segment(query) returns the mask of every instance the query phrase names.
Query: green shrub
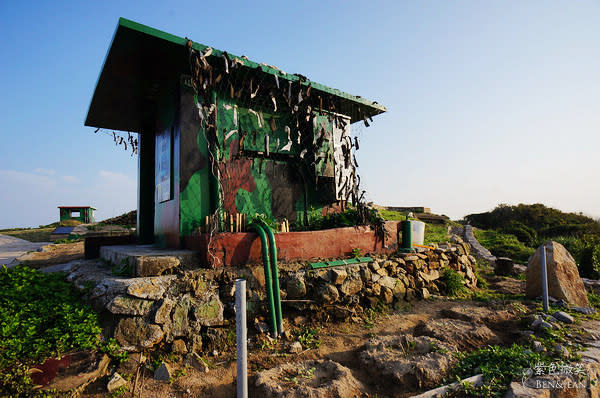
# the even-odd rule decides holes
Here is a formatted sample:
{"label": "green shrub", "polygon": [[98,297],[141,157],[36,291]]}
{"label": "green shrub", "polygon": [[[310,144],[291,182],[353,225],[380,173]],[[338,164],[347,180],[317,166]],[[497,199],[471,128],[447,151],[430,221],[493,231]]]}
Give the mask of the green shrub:
{"label": "green shrub", "polygon": [[442,275],[441,279],[444,283],[446,288],[446,295],[453,297],[461,297],[467,294],[469,290],[468,290],[464,284],[465,280],[463,276],[456,271],[450,268],[444,268],[442,271]]}
{"label": "green shrub", "polygon": [[581,254],[579,261],[579,271],[582,276],[594,279],[598,279],[600,275],[600,245],[589,245],[584,248]]}
{"label": "green shrub", "polygon": [[477,373],[483,373],[484,385],[480,387],[469,386],[454,392],[449,396],[464,397],[495,397],[502,396],[512,380],[521,380],[524,370],[532,368],[537,364],[549,364],[553,361],[549,356],[539,353],[535,353],[518,344],[514,344],[510,347],[489,346],[469,353],[461,352],[456,354],[459,360],[458,364],[453,369],[452,375],[456,378],[461,379],[472,376]]}
{"label": "green shrub", "polygon": [[538,238],[535,230],[520,222],[515,220],[513,220],[499,230],[500,232],[513,235],[522,243],[530,247],[535,246]]}
{"label": "green shrub", "polygon": [[366,209],[365,219],[361,218],[361,215],[357,209],[352,208],[338,213],[330,213],[322,216],[319,211],[311,210],[309,214],[309,226],[304,225],[302,221],[297,221],[292,225],[292,229],[296,231],[314,230],[318,230],[356,226],[361,225],[371,224],[377,221],[384,221],[383,217],[374,209]]}
{"label": "green shrub", "polygon": [[273,230],[274,233],[277,233],[279,231],[280,225],[277,221],[271,218],[264,214],[258,214],[258,213],[253,216],[250,217],[250,223],[254,223],[261,224],[263,223]]}
{"label": "green shrub", "polygon": [[475,230],[474,233],[476,238],[479,242],[482,245],[492,252],[496,257],[509,257],[518,262],[527,263],[529,256],[534,253],[535,249],[526,246],[515,237],[514,235],[506,234],[491,230]]}
{"label": "green shrub", "polygon": [[593,235],[587,234],[580,237],[572,235],[568,236],[562,236],[553,238],[553,240],[561,244],[571,253],[579,267],[579,271],[581,276],[589,278],[598,279],[600,276],[600,237]]}
{"label": "green shrub", "polygon": [[473,226],[484,229],[500,229],[509,225],[512,221],[516,221],[536,231],[539,236],[550,237],[575,233],[588,233],[600,235],[600,224],[595,220],[580,213],[566,213],[559,210],[544,206],[543,204],[520,204],[516,206],[512,206],[501,204],[490,212],[469,215],[464,218]]}
{"label": "green shrub", "polygon": [[56,357],[71,351],[98,348],[100,329],[97,314],[89,307],[81,302],[79,293],[74,290],[71,285],[63,281],[63,275],[43,273],[18,264],[15,268],[0,267],[0,396],[34,395],[31,390],[32,384],[31,379],[27,371],[31,365],[42,362],[49,357]]}

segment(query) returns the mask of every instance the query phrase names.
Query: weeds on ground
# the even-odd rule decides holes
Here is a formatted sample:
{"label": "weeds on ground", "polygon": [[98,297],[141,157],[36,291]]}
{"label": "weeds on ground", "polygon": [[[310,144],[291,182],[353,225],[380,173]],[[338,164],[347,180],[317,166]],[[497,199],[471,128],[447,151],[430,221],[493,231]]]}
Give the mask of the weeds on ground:
{"label": "weeds on ground", "polygon": [[600,295],[596,294],[595,292],[589,291],[588,290],[587,295],[590,306],[594,307],[595,308],[600,308]]}
{"label": "weeds on ground", "polygon": [[526,281],[527,277],[526,273],[520,273],[511,277],[518,280]]}
{"label": "weeds on ground", "polygon": [[298,338],[299,343],[300,342],[304,349],[310,349],[312,348],[317,349],[321,346],[321,341],[318,335],[320,329],[317,327],[313,328],[306,326],[304,326],[294,332]]}
{"label": "weeds on ground", "polygon": [[108,397],[113,398],[119,397],[123,395],[125,393],[129,391],[128,385],[127,387],[126,385],[120,387],[111,393],[108,394]]}
{"label": "weeds on ground", "polygon": [[546,354],[533,352],[525,346],[514,344],[510,347],[490,346],[467,353],[460,352],[455,354],[459,362],[454,366],[451,379],[444,382],[460,380],[478,373],[483,373],[484,384],[478,387],[464,384],[456,390],[449,393],[447,397],[495,397],[502,396],[513,379],[520,380],[525,371],[532,368],[537,364],[549,365],[550,363],[559,364],[560,360],[555,359]]}
{"label": "weeds on ground", "polygon": [[300,379],[307,379],[309,380],[314,378],[316,369],[315,367],[308,368],[300,365],[300,366],[295,367],[295,372],[291,373],[286,377],[283,377],[285,381],[292,383],[296,385],[298,384]]}
{"label": "weeds on ground", "polygon": [[380,315],[387,314],[390,312],[390,307],[386,303],[379,299],[377,303],[374,307],[365,309],[364,327],[368,329],[373,329],[376,322]]}
{"label": "weeds on ground", "polygon": [[479,270],[478,272],[476,269],[475,274],[477,281],[477,287],[484,289],[488,289],[488,285],[487,280],[480,275]]}
{"label": "weeds on ground", "polygon": [[260,343],[261,344],[260,347],[261,351],[269,350],[269,351],[274,349],[275,345],[277,344],[277,340],[274,340],[272,341],[266,338],[264,339],[262,339]]}

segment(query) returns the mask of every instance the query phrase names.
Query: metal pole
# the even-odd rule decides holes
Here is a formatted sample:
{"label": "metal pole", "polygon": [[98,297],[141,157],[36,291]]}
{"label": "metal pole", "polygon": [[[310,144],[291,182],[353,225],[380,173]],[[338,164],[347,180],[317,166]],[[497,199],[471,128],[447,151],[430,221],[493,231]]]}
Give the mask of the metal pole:
{"label": "metal pole", "polygon": [[236,340],[237,362],[237,398],[248,398],[247,367],[247,334],[246,311],[246,280],[242,279],[235,279],[235,302],[236,324]]}
{"label": "metal pole", "polygon": [[547,273],[547,269],[546,248],[545,243],[542,247],[541,265],[542,281],[542,294],[543,306],[544,312],[548,313],[548,296]]}

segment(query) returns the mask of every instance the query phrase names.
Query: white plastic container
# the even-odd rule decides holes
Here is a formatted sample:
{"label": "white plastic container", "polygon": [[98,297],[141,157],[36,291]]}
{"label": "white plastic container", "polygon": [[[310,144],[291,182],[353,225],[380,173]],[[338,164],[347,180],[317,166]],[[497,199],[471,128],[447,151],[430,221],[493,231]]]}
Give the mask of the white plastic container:
{"label": "white plastic container", "polygon": [[411,221],[412,233],[412,243],[415,244],[423,245],[424,241],[425,227],[425,223],[420,221],[413,221],[415,220]]}

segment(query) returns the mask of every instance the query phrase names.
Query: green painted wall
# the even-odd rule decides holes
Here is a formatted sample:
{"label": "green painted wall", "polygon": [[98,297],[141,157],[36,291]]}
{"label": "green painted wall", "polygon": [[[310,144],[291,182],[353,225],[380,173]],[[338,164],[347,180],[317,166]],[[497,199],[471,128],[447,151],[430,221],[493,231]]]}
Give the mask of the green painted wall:
{"label": "green painted wall", "polygon": [[[335,203],[335,188],[331,139],[332,133],[332,122],[325,116],[316,116],[310,137],[300,137],[292,115],[273,113],[272,105],[250,108],[237,98],[231,99],[227,92],[216,93],[216,126],[218,146],[214,154],[218,161],[221,177],[222,195],[217,202],[215,178],[210,168],[207,134],[203,127],[202,119],[211,117],[209,110],[212,104],[203,103],[191,88],[188,78],[182,76],[175,101],[167,92],[159,101],[156,131],[173,130],[173,200],[161,203],[156,201],[154,208],[154,240],[159,245],[174,246],[173,242],[191,234],[205,225],[206,216],[212,215],[218,204],[222,204],[222,212],[250,214],[260,213],[279,220],[285,218],[292,222],[303,222],[306,209],[311,216],[320,214],[323,207]],[[316,158],[312,164],[299,157],[305,149],[313,147],[313,143],[317,143]],[[266,150],[266,140],[269,136],[269,156]]]}
{"label": "green painted wall", "polygon": [[204,224],[205,217],[211,214],[215,206],[212,199],[211,184],[213,178],[210,172],[208,162],[209,157],[207,141],[198,111],[198,98],[192,88],[186,82],[185,78],[182,78],[181,91],[181,110],[180,114],[181,124],[181,157],[180,232],[182,236],[187,236]]}

